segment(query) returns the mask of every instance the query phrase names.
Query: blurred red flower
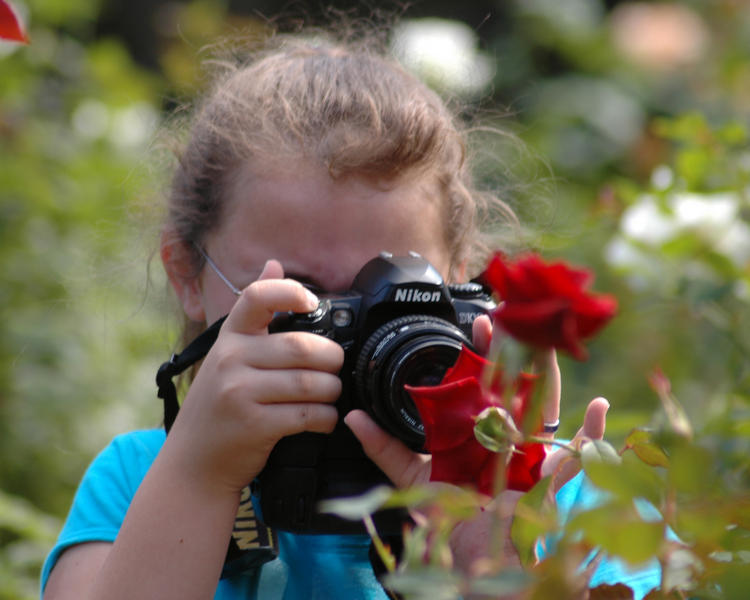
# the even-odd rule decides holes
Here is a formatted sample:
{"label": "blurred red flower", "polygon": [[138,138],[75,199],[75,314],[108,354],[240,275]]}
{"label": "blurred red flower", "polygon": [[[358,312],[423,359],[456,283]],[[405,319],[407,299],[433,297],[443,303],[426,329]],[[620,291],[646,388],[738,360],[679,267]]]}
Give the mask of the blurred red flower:
{"label": "blurred red flower", "polygon": [[593,279],[593,273],[584,269],[574,269],[562,262],[546,263],[538,256],[531,254],[510,263],[502,254],[498,253],[493,256],[481,279],[498,294],[502,302],[493,314],[494,322],[500,324],[505,331],[522,343],[543,348],[554,348],[566,351],[579,360],[585,359],[588,355],[581,341],[594,335],[615,315],[617,308],[616,299],[609,295],[595,294],[587,290]]}
{"label": "blurred red flower", "polygon": [[0,39],[25,43],[29,41],[18,20],[15,13],[9,4],[4,0],[0,0]]}
{"label": "blurred red flower", "polygon": [[[490,362],[463,346],[455,365],[447,371],[439,386],[406,387],[418,409],[424,425],[425,435],[425,447],[432,455],[431,480],[461,485],[472,485],[487,496],[495,493],[495,477],[498,472],[498,461],[506,461],[507,455],[490,451],[479,443],[474,435],[475,417],[488,407],[501,405],[502,390],[500,386],[501,377],[496,377],[491,390],[484,388],[480,380],[483,370]],[[507,489],[527,491],[539,480],[541,467],[545,454],[544,445],[536,443],[524,443],[516,446],[506,469]],[[512,407],[506,407],[516,423],[520,423],[527,412],[536,376],[522,373],[514,385]]]}

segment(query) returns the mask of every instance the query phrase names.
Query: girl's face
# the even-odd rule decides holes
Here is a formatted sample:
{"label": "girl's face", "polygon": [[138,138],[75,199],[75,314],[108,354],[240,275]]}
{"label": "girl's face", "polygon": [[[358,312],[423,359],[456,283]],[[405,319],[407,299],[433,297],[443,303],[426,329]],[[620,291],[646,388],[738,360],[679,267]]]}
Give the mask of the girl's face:
{"label": "girl's face", "polygon": [[[384,250],[399,256],[415,250],[437,268],[446,279],[452,266],[459,276],[463,275],[461,265],[451,265],[450,254],[446,244],[440,206],[430,198],[430,191],[418,181],[406,181],[387,187],[355,177],[332,179],[324,168],[302,161],[292,162],[264,170],[245,168],[239,172],[228,188],[227,209],[221,225],[206,241],[205,250],[231,282],[240,289],[257,279],[266,261],[273,258],[280,261],[287,277],[312,284],[326,291],[343,291],[349,288],[355,276],[364,264]],[[210,323],[229,312],[236,298],[212,269],[204,268],[192,287],[192,302],[183,303],[191,319]]]}

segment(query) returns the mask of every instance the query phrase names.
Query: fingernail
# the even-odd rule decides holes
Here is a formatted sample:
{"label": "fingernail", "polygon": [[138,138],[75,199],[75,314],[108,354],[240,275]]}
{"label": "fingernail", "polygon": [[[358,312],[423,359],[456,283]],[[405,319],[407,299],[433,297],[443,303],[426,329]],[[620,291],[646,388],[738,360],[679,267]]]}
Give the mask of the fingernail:
{"label": "fingernail", "polygon": [[309,309],[310,313],[318,308],[320,302],[318,297],[308,289],[306,287],[305,290],[308,302]]}
{"label": "fingernail", "polygon": [[271,259],[268,259],[265,263],[258,277],[259,280],[263,279],[269,267],[269,262],[270,264]]}

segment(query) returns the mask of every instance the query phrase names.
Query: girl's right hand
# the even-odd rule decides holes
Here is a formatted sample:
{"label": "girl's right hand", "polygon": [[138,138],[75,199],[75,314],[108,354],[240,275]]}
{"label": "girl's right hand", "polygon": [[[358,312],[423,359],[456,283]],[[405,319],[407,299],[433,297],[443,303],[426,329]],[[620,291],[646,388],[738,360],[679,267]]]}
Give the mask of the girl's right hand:
{"label": "girl's right hand", "polygon": [[286,332],[269,335],[267,328],[276,311],[310,312],[318,306],[317,298],[298,282],[284,278],[283,268],[278,261],[268,260],[258,280],[245,288],[229,314],[214,345],[199,369],[165,444],[179,446],[173,454],[189,475],[214,486],[224,486],[228,491],[239,492],[261,471],[271,450],[281,437],[305,431],[331,433],[338,419],[334,404],[341,392],[341,381],[337,375],[343,363],[344,353],[340,345],[322,336],[306,332]]}

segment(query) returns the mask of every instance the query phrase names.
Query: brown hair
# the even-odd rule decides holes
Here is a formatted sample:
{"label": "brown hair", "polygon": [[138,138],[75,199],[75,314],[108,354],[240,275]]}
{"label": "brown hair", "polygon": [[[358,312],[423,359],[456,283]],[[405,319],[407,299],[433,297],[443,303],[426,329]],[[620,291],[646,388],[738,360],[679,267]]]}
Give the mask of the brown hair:
{"label": "brown hair", "polygon": [[[197,109],[187,144],[179,155],[168,203],[167,227],[189,248],[202,244],[206,236],[222,222],[224,188],[237,167],[246,161],[305,157],[325,166],[333,178],[354,175],[389,181],[414,174],[426,177],[444,210],[444,234],[454,268],[466,260],[482,260],[484,254],[479,225],[488,204],[499,206],[505,217],[512,219],[512,212],[497,200],[475,190],[467,163],[467,133],[436,93],[392,59],[364,44],[343,44],[312,37],[276,35],[249,60],[233,64],[221,63],[224,68]],[[194,251],[196,273],[203,267],[202,257]]]}

